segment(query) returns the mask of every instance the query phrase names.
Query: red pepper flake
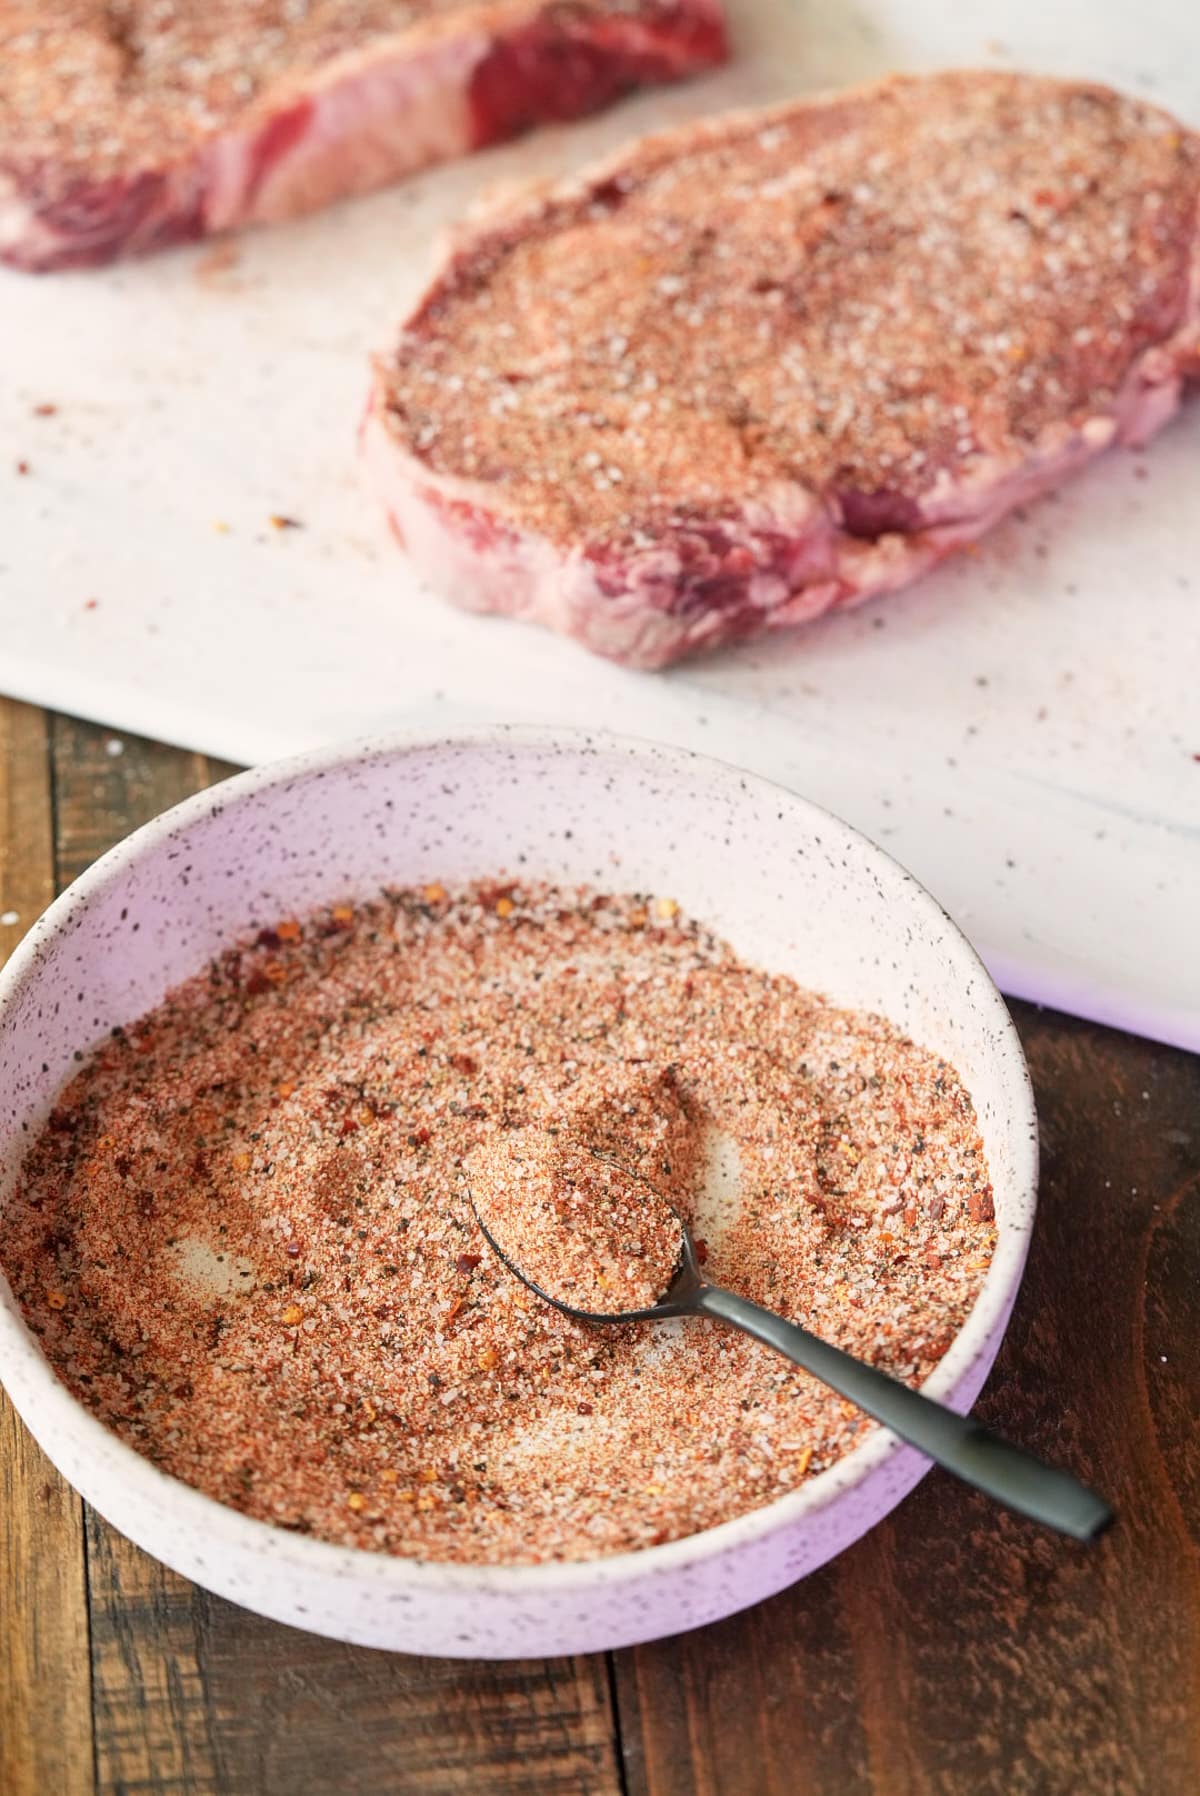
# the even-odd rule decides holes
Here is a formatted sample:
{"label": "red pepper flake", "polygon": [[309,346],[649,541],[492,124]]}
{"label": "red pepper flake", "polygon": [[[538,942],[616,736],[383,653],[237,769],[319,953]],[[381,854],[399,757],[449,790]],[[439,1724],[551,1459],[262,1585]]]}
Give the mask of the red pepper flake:
{"label": "red pepper flake", "polygon": [[696,1238],[693,1243],[698,1264],[702,1266],[707,1262],[709,1255],[709,1251],[707,1243],[703,1238]]}
{"label": "red pepper flake", "polygon": [[92,611],[97,609],[99,605],[98,599],[94,598],[90,598],[84,601],[83,609],[87,611]]}
{"label": "red pepper flake", "polygon": [[981,1223],[994,1220],[994,1205],[991,1187],[972,1189],[968,1197],[968,1214],[972,1222]]}
{"label": "red pepper flake", "polygon": [[[505,883],[503,884],[485,884],[478,888],[478,899],[482,908],[497,911],[502,901],[511,899],[516,889],[515,883]],[[511,904],[509,910],[500,914],[511,914]]]}
{"label": "red pepper flake", "polygon": [[576,1406],[578,1415],[591,1415],[593,1412],[593,1405],[585,1401],[579,1401]]}
{"label": "red pepper flake", "polygon": [[342,1119],[340,1127],[340,1132],[343,1136],[352,1134],[358,1130],[359,1124],[355,1117],[351,1116],[347,1116]]}
{"label": "red pepper flake", "polygon": [[18,475],[25,476],[31,472],[31,467],[29,461],[25,459],[19,459],[16,464],[16,471]]}
{"label": "red pepper flake", "polygon": [[418,1147],[427,1145],[431,1139],[431,1131],[424,1126],[410,1132],[407,1138],[409,1146]]}
{"label": "red pepper flake", "polygon": [[299,520],[284,514],[270,514],[269,521],[272,527],[279,531],[294,530],[304,528]]}
{"label": "red pepper flake", "polygon": [[451,1056],[451,1063],[455,1070],[466,1076],[470,1076],[479,1072],[478,1063],[470,1054],[461,1053]]}
{"label": "red pepper flake", "polygon": [[457,1269],[460,1273],[469,1274],[481,1263],[482,1256],[478,1254],[465,1253],[457,1256],[455,1263]]}
{"label": "red pepper flake", "polygon": [[42,402],[32,407],[33,415],[40,417],[47,417],[55,415],[59,409],[56,403],[49,402]]}

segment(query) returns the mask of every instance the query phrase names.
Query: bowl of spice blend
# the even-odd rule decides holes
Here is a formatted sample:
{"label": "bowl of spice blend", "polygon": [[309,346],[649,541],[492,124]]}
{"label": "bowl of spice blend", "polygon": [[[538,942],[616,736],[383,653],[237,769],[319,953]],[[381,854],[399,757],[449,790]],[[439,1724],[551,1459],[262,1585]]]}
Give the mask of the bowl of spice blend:
{"label": "bowl of spice blend", "polygon": [[100,860],[49,909],[0,975],[0,1379],[37,1440],[84,1497],[137,1544],[210,1589],[276,1619],[360,1644],[456,1656],[502,1657],[596,1650],[672,1633],[743,1608],[821,1565],[888,1512],[927,1469],[921,1456],[759,1344],[702,1319],[596,1329],[553,1310],[511,1275],[482,1234],[470,1201],[469,1168],[488,1174],[512,1237],[551,1213],[567,1247],[542,1273],[570,1292],[645,1293],[663,1273],[623,1212],[614,1164],[650,1182],[687,1221],[713,1277],[964,1411],[994,1360],[1020,1279],[1034,1214],[1038,1149],[1031,1090],[1015,1029],[975,953],[929,894],[857,832],[795,795],[705,758],[595,734],[493,728],[431,740],[396,737],[322,752],[249,772],[168,812]]}

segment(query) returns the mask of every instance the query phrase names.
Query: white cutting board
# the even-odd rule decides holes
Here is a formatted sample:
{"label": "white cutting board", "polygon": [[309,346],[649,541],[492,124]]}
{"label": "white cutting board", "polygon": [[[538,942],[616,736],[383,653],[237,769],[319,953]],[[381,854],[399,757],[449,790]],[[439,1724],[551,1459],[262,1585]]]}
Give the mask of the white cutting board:
{"label": "white cutting board", "polygon": [[[1200,1049],[1200,402],[1143,456],[1118,455],[907,594],[661,677],[627,674],[529,628],[456,614],[419,589],[360,482],[354,450],[368,351],[385,345],[427,271],[433,237],[487,184],[568,169],[633,132],[726,105],[859,81],[898,67],[1008,63],[1102,78],[1146,94],[1200,125],[1200,14],[1193,0],[730,0],[740,60],[711,80],[644,96],[585,126],[554,131],[308,221],[241,240],[233,266],[213,267],[211,246],[87,276],[0,279],[0,690],[244,762],[403,722],[496,718],[596,723],[701,747],[782,779],[855,822],[919,874],[966,928],[1006,990]],[[299,518],[302,530],[273,530],[271,513]]]}

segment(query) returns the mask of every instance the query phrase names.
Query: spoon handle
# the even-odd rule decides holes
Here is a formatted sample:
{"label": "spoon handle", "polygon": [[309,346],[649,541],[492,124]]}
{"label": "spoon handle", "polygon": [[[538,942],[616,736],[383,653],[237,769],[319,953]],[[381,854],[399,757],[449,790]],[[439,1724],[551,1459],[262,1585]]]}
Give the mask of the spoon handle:
{"label": "spoon handle", "polygon": [[1113,1512],[1103,1499],[1067,1473],[1044,1464],[965,1417],[867,1365],[802,1328],[733,1293],[708,1284],[701,1285],[689,1302],[691,1310],[726,1321],[770,1346],[851,1401],[951,1473],[1009,1507],[1079,1540],[1094,1540],[1113,1520]]}

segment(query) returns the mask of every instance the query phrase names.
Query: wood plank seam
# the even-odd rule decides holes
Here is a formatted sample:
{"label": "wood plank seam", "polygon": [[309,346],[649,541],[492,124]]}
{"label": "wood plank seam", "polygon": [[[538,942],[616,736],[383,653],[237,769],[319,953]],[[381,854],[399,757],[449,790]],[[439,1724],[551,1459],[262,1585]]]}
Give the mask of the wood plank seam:
{"label": "wood plank seam", "polygon": [[617,1677],[616,1655],[612,1650],[604,1654],[608,1700],[610,1708],[613,1739],[614,1761],[618,1785],[619,1796],[631,1796],[626,1762],[621,1709]]}
{"label": "wood plank seam", "polygon": [[[92,1777],[94,1791],[100,1791],[100,1760],[96,1716],[96,1682],[93,1613],[91,1599],[91,1554],[89,1520],[91,1513],[90,1505],[77,1495],[81,1513],[81,1541],[85,1598],[85,1612]],[[55,897],[60,896],[70,882],[62,877],[59,862],[59,785],[55,747],[59,718],[55,713],[45,712],[46,772],[48,789],[50,834],[53,859],[53,884]]]}
{"label": "wood plank seam", "polygon": [[[4,1796],[85,1796],[94,1788],[95,1766],[83,1505],[48,1462],[0,1394],[0,1485],[7,1499],[0,1508],[4,1598],[0,1614],[0,1787]],[[50,733],[44,713],[0,698],[0,919],[0,957],[25,933],[54,895],[55,879]]]}

